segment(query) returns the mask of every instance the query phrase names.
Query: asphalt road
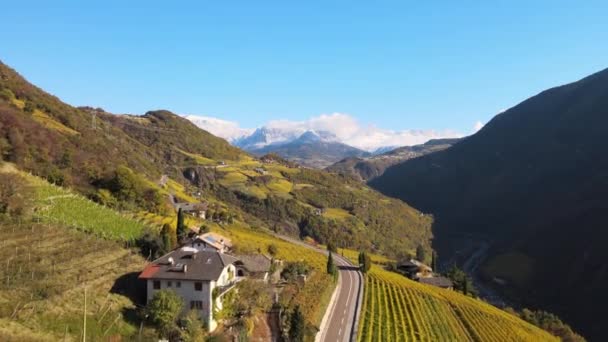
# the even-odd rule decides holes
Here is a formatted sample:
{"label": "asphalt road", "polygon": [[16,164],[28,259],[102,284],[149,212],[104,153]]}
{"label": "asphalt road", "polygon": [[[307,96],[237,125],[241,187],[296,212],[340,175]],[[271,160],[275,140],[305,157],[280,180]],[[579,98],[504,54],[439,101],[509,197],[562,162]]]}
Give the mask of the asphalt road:
{"label": "asphalt road", "polygon": [[[334,260],[339,269],[339,279],[337,287],[337,297],[327,310],[327,321],[319,335],[318,341],[337,342],[352,341],[356,341],[356,317],[361,308],[361,304],[363,292],[362,276],[358,269],[348,259],[334,253]],[[277,235],[279,237],[290,242],[295,243],[310,248],[327,255],[327,251],[310,245],[298,240],[283,236]]]}
{"label": "asphalt road", "polygon": [[330,310],[327,323],[324,328],[320,333],[320,341],[329,341],[333,342],[340,341],[352,341],[356,340],[355,331],[354,331],[356,324],[355,319],[357,310],[360,310],[361,303],[357,303],[363,299],[359,297],[360,286],[362,286],[362,278],[358,268],[352,266],[349,261],[339,256],[334,255],[334,259],[340,270],[340,277],[337,297]]}

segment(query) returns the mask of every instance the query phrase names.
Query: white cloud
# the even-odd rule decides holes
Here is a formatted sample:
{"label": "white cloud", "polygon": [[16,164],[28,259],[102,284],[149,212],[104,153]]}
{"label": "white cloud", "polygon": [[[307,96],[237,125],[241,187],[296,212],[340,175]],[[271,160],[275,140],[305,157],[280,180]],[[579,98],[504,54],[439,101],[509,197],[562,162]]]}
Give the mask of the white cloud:
{"label": "white cloud", "polygon": [[[342,113],[334,113],[330,114],[324,114],[302,121],[280,120],[271,120],[264,127],[284,131],[290,136],[297,135],[309,130],[331,132],[340,142],[368,151],[373,151],[381,147],[392,146],[404,146],[420,144],[424,143],[431,139],[463,137],[463,135],[457,132],[448,130],[439,131],[435,130],[404,130],[398,131],[379,128],[373,125],[362,125],[352,116]],[[240,128],[239,123],[208,117],[186,116],[200,127],[214,134],[232,141],[249,133],[254,130]]]}
{"label": "white cloud", "polygon": [[474,133],[478,132],[485,124],[480,121],[478,121],[474,124],[473,133]]}
{"label": "white cloud", "polygon": [[237,122],[230,121],[206,116],[186,115],[185,118],[191,121],[196,125],[206,130],[212,134],[230,141],[251,134],[254,129],[249,129],[241,128]]}

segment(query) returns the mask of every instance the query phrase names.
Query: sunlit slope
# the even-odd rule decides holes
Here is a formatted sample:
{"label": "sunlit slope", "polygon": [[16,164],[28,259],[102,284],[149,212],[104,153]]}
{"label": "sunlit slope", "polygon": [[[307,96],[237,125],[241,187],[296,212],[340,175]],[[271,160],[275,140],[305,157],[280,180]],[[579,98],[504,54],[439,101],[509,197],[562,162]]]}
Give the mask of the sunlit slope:
{"label": "sunlit slope", "polygon": [[358,341],[494,341],[498,342],[509,341],[557,341],[557,338],[534,326],[510,314],[484,302],[455,292],[421,284],[408,279],[398,274],[390,272],[374,266],[366,279],[364,300],[360,323]]}

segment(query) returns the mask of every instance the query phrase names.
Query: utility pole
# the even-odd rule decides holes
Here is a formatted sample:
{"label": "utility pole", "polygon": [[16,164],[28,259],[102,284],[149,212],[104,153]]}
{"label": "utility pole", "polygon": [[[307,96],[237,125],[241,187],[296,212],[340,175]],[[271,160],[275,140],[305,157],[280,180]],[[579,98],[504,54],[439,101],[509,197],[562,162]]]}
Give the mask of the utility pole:
{"label": "utility pole", "polygon": [[93,129],[97,129],[96,120],[96,114],[93,110],[92,113],[92,127]]}
{"label": "utility pole", "polygon": [[86,314],[87,296],[87,289],[85,284],[84,291],[84,302],[83,321],[83,342],[86,342]]}

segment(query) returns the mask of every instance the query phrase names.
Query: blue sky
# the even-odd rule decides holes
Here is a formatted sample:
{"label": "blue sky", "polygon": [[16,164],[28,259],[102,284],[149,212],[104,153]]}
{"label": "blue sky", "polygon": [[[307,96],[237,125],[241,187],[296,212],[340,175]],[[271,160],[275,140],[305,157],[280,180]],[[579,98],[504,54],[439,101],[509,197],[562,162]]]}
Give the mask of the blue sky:
{"label": "blue sky", "polygon": [[608,67],[608,37],[607,2],[509,1],[495,3],[459,1],[446,2],[298,1],[232,1],[160,2],[106,1],[93,5],[82,2],[49,2],[11,1],[2,4],[0,58],[34,83],[71,104],[98,106],[115,113],[141,113],[152,109],[165,108],[181,114],[202,114],[238,122],[244,127],[255,127],[275,119],[302,120],[325,113],[347,113],[363,124],[372,124],[387,129],[449,129],[469,133],[476,121],[486,122],[495,114],[548,87],[569,82]]}

